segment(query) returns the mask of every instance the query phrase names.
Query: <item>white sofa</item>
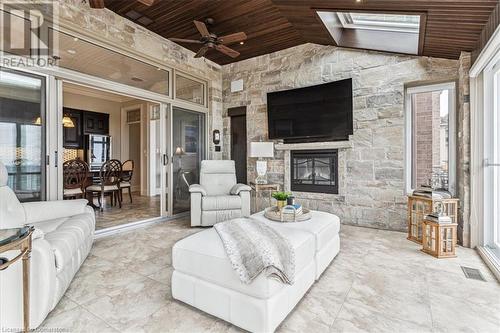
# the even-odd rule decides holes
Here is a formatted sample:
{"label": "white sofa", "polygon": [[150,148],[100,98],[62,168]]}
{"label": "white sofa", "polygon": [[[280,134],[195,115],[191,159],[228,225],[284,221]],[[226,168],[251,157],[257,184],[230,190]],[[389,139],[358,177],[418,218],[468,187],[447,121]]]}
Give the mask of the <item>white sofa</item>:
{"label": "white sofa", "polygon": [[172,262],[174,270],[172,277],[172,297],[251,332],[273,332],[292,310],[312,285],[321,275],[338,253],[340,248],[340,221],[338,217],[328,213],[313,211],[311,220],[298,223],[270,222],[260,212],[250,217],[264,222],[288,239],[295,250],[295,280],[292,285],[284,284],[262,274],[249,284],[242,283],[233,268],[218,234],[213,228],[199,232],[181,240],[174,245],[172,255]]}
{"label": "white sofa", "polygon": [[[91,249],[95,228],[95,215],[93,209],[87,206],[87,199],[75,200],[20,203],[14,193],[7,185],[8,174],[5,166],[0,162],[0,229],[16,228],[25,225],[33,225],[35,229],[33,236],[30,270],[30,328],[35,329],[41,324],[49,312],[56,306]],[[20,260],[6,269],[0,272],[0,331],[23,327],[22,314],[22,264]],[[0,255],[11,260],[19,251],[10,251]]]}
{"label": "white sofa", "polygon": [[248,185],[242,184],[237,184],[235,168],[235,162],[231,160],[203,160],[201,163],[200,176],[200,184],[194,184],[189,187],[191,195],[191,226],[211,226],[216,223],[239,217],[248,217],[250,214],[250,193],[251,189]]}

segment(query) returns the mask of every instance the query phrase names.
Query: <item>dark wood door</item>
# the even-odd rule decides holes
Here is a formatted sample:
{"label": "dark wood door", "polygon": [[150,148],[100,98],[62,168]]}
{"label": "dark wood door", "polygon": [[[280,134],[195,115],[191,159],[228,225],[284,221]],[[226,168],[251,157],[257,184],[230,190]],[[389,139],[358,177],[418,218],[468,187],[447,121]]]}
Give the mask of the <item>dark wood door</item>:
{"label": "dark wood door", "polygon": [[235,161],[236,169],[236,174],[238,183],[247,184],[247,142],[246,119],[246,114],[231,116],[231,158]]}

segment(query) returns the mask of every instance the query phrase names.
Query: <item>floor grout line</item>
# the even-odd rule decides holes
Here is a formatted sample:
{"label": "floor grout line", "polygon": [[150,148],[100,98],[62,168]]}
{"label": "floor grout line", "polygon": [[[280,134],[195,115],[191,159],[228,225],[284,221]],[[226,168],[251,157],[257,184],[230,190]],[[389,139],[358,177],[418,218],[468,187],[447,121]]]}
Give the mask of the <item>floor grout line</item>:
{"label": "floor grout line", "polygon": [[336,314],[334,319],[332,323],[329,327],[330,329],[334,327],[335,322],[340,314],[349,295],[355,282],[355,279],[353,279],[353,280],[349,288],[349,289],[346,294],[338,311]]}

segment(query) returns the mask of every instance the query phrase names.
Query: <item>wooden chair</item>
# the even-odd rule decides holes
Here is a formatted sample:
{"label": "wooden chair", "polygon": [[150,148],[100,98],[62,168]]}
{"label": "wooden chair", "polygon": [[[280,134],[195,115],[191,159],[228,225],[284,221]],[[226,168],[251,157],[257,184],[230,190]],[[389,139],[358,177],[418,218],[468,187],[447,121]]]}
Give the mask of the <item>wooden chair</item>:
{"label": "wooden chair", "polygon": [[63,163],[63,177],[64,185],[63,194],[64,198],[84,198],[85,190],[85,185],[87,180],[89,169],[87,163],[81,160],[77,159],[73,159]]}
{"label": "wooden chair", "polygon": [[86,191],[91,193],[93,195],[94,192],[99,194],[98,198],[100,210],[102,213],[103,209],[104,195],[109,194],[111,198],[111,205],[114,205],[114,202],[118,202],[120,208],[121,208],[120,187],[120,183],[122,172],[122,165],[120,161],[115,159],[111,159],[103,164],[99,172],[99,184],[95,184],[87,187]]}
{"label": "wooden chair", "polygon": [[128,189],[129,199],[130,197],[130,203],[132,203],[131,186],[131,182],[133,174],[134,166],[134,161],[132,160],[128,160],[122,163],[122,175],[120,183],[120,194],[122,201],[123,199],[123,189],[126,188]]}

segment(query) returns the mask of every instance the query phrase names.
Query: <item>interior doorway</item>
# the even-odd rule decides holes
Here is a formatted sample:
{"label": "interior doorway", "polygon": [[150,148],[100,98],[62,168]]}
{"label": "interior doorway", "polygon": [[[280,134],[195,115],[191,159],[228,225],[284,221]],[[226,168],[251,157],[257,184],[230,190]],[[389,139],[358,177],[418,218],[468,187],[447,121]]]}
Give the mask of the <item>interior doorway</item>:
{"label": "interior doorway", "polygon": [[231,118],[231,159],[235,161],[237,183],[247,184],[247,141],[246,118],[246,106],[242,106],[228,109],[228,114]]}
{"label": "interior doorway", "polygon": [[[150,114],[148,110],[161,104],[90,87],[64,82],[62,86],[63,126],[63,151],[62,186],[63,198],[69,200],[82,197],[86,198],[95,209],[96,215],[96,230],[119,227],[126,224],[142,221],[162,216],[161,191],[152,191],[148,188],[157,184],[150,184],[149,153],[148,155]],[[82,167],[87,168],[85,177],[77,176]]]}

